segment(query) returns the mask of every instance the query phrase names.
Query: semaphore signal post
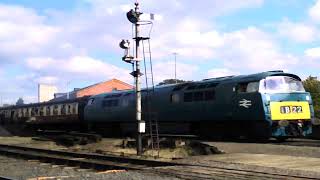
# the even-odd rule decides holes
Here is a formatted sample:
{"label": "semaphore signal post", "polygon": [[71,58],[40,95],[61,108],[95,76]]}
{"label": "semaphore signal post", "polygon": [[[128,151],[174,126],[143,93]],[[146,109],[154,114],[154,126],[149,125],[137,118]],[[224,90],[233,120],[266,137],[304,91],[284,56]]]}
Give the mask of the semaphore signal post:
{"label": "semaphore signal post", "polygon": [[137,155],[142,155],[142,134],[145,133],[145,123],[146,122],[141,119],[142,115],[141,100],[141,89],[140,76],[142,76],[142,74],[140,70],[140,62],[139,51],[140,41],[144,39],[143,38],[139,36],[139,28],[140,24],[139,24],[141,12],[139,12],[139,3],[137,2],[135,3],[135,7],[134,11],[132,8],[128,13],[127,11],[127,17],[130,22],[135,26],[135,37],[133,38],[135,41],[135,55],[133,56],[130,55],[130,42],[127,40],[122,40],[120,43],[120,47],[125,50],[125,54],[122,59],[124,61],[133,65],[134,69],[132,73],[130,73],[135,79],[136,104],[136,110],[137,132],[137,136],[136,140],[137,150]]}

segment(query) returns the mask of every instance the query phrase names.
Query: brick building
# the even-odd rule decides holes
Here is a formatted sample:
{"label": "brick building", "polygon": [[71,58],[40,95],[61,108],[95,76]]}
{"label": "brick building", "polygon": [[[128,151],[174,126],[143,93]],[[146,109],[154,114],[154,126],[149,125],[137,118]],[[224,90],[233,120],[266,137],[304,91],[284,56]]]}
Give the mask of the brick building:
{"label": "brick building", "polygon": [[115,79],[113,79],[108,81],[102,82],[92,85],[82,88],[78,88],[68,93],[57,93],[55,94],[55,98],[50,101],[58,101],[67,99],[71,99],[87,96],[95,95],[108,92],[126,90],[135,88],[133,86],[122,81]]}

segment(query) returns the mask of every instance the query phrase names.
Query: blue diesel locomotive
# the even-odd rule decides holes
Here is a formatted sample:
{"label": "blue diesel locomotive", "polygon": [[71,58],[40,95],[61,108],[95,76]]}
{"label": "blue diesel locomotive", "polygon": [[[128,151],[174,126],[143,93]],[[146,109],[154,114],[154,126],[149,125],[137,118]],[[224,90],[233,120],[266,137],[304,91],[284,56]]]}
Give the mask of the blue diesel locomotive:
{"label": "blue diesel locomotive", "polygon": [[[158,120],[160,133],[183,133],[190,132],[206,136],[214,136],[235,137],[244,136],[252,138],[265,139],[272,137],[283,139],[290,137],[304,136],[309,135],[312,131],[312,123],[316,124],[319,122],[314,122],[314,112],[311,97],[309,93],[305,91],[301,80],[297,75],[286,73],[282,71],[269,71],[256,74],[207,79],[200,81],[156,87],[151,94],[151,110],[155,112]],[[114,130],[125,132],[135,132],[135,95],[134,91],[123,91],[97,95],[89,98],[88,103],[84,110],[84,120],[92,127],[102,127],[107,124]],[[147,90],[142,90],[142,115],[147,115]],[[146,120],[146,116],[142,118]]]}

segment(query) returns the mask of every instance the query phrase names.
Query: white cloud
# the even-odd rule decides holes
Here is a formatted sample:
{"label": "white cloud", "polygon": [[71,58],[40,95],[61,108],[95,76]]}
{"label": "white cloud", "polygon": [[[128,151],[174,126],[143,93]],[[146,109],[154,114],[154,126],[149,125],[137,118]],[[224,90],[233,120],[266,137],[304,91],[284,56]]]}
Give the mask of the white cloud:
{"label": "white cloud", "polygon": [[[264,0],[241,0],[243,1],[235,0],[224,1],[218,0],[210,0],[204,1],[200,3],[192,0],[183,0],[185,1],[177,0],[164,0],[160,1],[156,0],[142,0],[139,1],[142,10],[147,9],[147,11],[155,13],[159,11],[163,11],[167,14],[178,16],[182,13],[188,12],[188,14],[194,16],[194,15],[205,16],[203,15],[212,16],[217,16],[234,12],[241,9],[252,8],[260,7],[264,2]],[[128,10],[133,8],[133,0],[131,5],[127,3],[127,1],[118,1],[110,0],[106,1],[102,0],[82,0],[92,5],[93,7],[98,9],[102,7],[108,7],[112,6],[119,7],[123,10]],[[210,11],[204,11],[204,9],[208,9],[206,8],[210,7]]]}
{"label": "white cloud", "polygon": [[224,38],[225,40],[224,45],[216,50],[217,55],[216,55],[218,59],[223,61],[225,67],[242,72],[250,70],[251,71],[263,71],[273,69],[284,69],[288,67],[296,65],[298,61],[295,57],[289,54],[285,54],[281,53],[275,42],[271,36],[263,31],[255,27],[249,27],[249,28],[229,33],[224,34]]}
{"label": "white cloud", "polygon": [[312,6],[309,10],[309,15],[314,21],[319,22],[320,22],[320,0],[317,0],[313,7]]}
{"label": "white cloud", "polygon": [[[58,78],[62,80],[66,78],[71,78],[69,79],[77,78],[82,79],[80,78],[96,80],[98,81],[116,78],[126,81],[131,80],[128,70],[117,67],[111,64],[105,62],[101,60],[85,56],[75,56],[67,59],[56,59],[45,57],[36,57],[27,59],[27,67],[31,69],[37,70],[39,72],[60,75]],[[55,76],[54,80],[57,81],[57,79]]]}
{"label": "white cloud", "polygon": [[305,50],[305,54],[307,57],[314,58],[320,58],[320,47],[315,47],[317,48],[312,48]]}
{"label": "white cloud", "polygon": [[38,53],[42,53],[45,48],[51,45],[52,41],[56,38],[56,34],[60,32],[60,28],[53,26],[49,26],[43,23],[45,20],[45,18],[36,14],[36,12],[31,9],[23,8],[18,6],[0,5],[0,57],[3,57],[4,61],[10,61],[14,60],[16,61],[22,57],[29,55]]}
{"label": "white cloud", "polygon": [[317,30],[313,25],[301,23],[297,23],[291,22],[287,20],[285,20],[279,24],[278,27],[278,31],[280,34],[281,35],[293,40],[297,42],[303,43],[307,43],[315,41],[315,40],[319,38]]}
{"label": "white cloud", "polygon": [[[174,79],[175,75],[175,68],[174,70],[175,65],[173,61],[167,61],[163,62],[158,62],[155,64],[154,65],[154,74],[155,82],[158,83],[166,79]],[[176,69],[177,79],[188,80],[194,80],[195,76],[195,73],[198,71],[199,67],[196,67],[198,66],[192,64],[188,64],[177,62],[176,65]],[[144,76],[141,78],[145,78]]]}
{"label": "white cloud", "polygon": [[216,69],[212,69],[208,71],[207,77],[209,78],[222,77],[227,76],[238,75],[239,73],[240,72],[236,72],[230,69],[222,68],[214,68]]}
{"label": "white cloud", "polygon": [[44,76],[40,77],[34,80],[40,84],[54,84],[58,83],[59,79],[58,77],[52,76]]}

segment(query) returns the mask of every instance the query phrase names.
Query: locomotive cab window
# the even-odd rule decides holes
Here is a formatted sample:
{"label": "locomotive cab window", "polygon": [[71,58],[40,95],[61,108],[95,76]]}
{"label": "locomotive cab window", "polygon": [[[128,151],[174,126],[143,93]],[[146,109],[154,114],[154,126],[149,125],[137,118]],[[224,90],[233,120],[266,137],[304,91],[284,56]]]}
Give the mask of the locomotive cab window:
{"label": "locomotive cab window", "polygon": [[301,92],[305,92],[305,90],[302,83],[300,79],[297,79],[293,77],[287,76],[270,76],[263,80],[261,80],[260,89],[261,89],[260,92],[275,93],[282,93]]}
{"label": "locomotive cab window", "polygon": [[260,82],[259,82],[253,81],[255,82],[251,82],[241,83],[237,85],[237,92],[240,93],[248,93],[257,92],[259,91],[259,87],[260,83],[259,85]]}
{"label": "locomotive cab window", "polygon": [[258,82],[250,82],[249,84],[248,82],[247,89],[246,91],[249,92],[258,92],[259,91],[259,87],[260,83]]}

